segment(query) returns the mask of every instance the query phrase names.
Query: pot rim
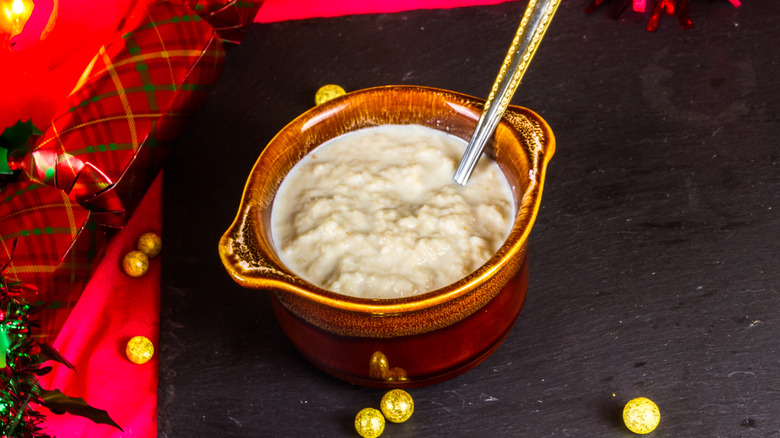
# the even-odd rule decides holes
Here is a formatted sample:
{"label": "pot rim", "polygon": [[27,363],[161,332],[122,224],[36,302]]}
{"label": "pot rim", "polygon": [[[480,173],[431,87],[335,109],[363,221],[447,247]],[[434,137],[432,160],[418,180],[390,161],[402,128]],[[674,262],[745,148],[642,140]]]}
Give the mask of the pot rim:
{"label": "pot rim", "polygon": [[[312,108],[295,118],[274,136],[260,154],[247,180],[236,217],[219,242],[219,255],[228,272],[236,282],[247,288],[268,289],[295,295],[317,304],[353,313],[371,314],[378,317],[420,311],[447,303],[474,292],[508,263],[510,259],[522,253],[539,209],[547,165],[555,150],[555,141],[551,128],[538,114],[526,108],[510,106],[500,125],[519,132],[516,118],[529,119],[539,125],[543,138],[536,147],[531,148],[529,182],[516,209],[512,230],[504,242],[494,255],[475,271],[460,280],[438,289],[409,297],[386,299],[360,298],[329,291],[312,284],[295,274],[281,262],[275,254],[247,254],[257,249],[255,240],[259,238],[257,220],[259,209],[264,208],[258,201],[262,192],[258,187],[261,164],[272,147],[286,131],[293,129],[305,129],[343,109],[354,110],[348,103],[378,94],[403,93],[418,95],[437,95],[451,106],[456,103],[468,112],[457,111],[476,123],[485,100],[457,92],[430,87],[410,85],[388,85],[357,90]],[[279,184],[265,203],[272,202]],[[249,250],[241,249],[242,245],[253,247]],[[311,151],[305,151],[298,160]]]}

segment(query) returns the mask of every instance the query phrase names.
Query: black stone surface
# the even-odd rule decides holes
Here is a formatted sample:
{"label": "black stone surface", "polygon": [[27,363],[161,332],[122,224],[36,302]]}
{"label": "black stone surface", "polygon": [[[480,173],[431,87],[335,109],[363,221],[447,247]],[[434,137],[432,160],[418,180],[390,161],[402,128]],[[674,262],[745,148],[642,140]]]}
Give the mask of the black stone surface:
{"label": "black stone surface", "polygon": [[[624,402],[643,395],[657,401],[663,416],[656,437],[780,437],[780,280],[779,229],[780,56],[778,52],[780,1],[745,2],[738,10],[725,1],[690,0],[695,29],[680,30],[675,17],[663,17],[657,32],[644,32],[645,16],[628,12],[612,20],[610,3],[590,16],[582,13],[587,1],[563,3],[513,102],[537,111],[553,128],[559,146],[550,166],[539,216],[530,239],[531,280],[525,306],[510,336],[496,353],[470,372],[439,385],[412,390],[417,409],[408,423],[388,424],[383,437],[629,437],[620,417]],[[310,365],[292,348],[276,324],[265,292],[241,289],[226,273],[217,254],[217,241],[235,215],[246,178],[263,146],[289,121],[312,106],[315,90],[329,82],[351,90],[385,84],[425,84],[486,98],[526,3],[513,2],[496,6],[317,19],[253,26],[243,44],[228,53],[224,73],[166,166],[159,404],[159,437],[356,437],[352,422],[358,409],[377,405],[384,391],[353,386],[329,377]]]}

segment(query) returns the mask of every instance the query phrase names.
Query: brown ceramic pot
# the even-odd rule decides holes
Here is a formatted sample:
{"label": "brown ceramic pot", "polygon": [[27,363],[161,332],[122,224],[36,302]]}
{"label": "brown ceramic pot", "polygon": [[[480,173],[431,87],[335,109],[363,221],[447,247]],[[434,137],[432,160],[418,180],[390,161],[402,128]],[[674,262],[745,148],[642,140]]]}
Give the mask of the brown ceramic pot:
{"label": "brown ceramic pot", "polygon": [[496,161],[510,183],[516,208],[514,224],[506,241],[486,263],[468,276],[447,286],[418,296],[383,300],[350,297],[322,289],[299,277],[282,263],[275,249],[270,228],[271,209],[275,194],[283,178],[302,157],[329,139],[354,130],[384,124],[417,124],[448,132],[466,140],[471,136],[482,109],[483,100],[444,90],[411,86],[388,86],[357,91],[317,106],[294,120],[275,136],[262,152],[248,178],[236,219],[219,241],[219,253],[228,272],[243,287],[270,290],[275,314],[287,336],[305,357],[324,371],[352,383],[381,387],[410,387],[431,384],[456,376],[479,363],[497,348],[510,331],[522,306],[528,283],[526,250],[528,237],[539,208],[546,166],[556,147],[551,128],[534,111],[514,106],[509,108],[486,151]]}

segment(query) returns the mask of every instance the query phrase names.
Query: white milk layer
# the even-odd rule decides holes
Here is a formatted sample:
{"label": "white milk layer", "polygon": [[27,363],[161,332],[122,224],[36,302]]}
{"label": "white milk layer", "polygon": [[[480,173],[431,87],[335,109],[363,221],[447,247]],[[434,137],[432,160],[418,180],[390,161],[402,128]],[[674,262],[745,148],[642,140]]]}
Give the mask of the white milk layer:
{"label": "white milk layer", "polygon": [[363,129],[337,137],[317,148],[301,160],[282,182],[272,208],[272,231],[275,245],[284,263],[295,273],[312,283],[330,291],[358,297],[387,299],[404,297],[437,289],[465,277],[487,261],[503,243],[511,228],[514,217],[514,204],[508,183],[495,162],[483,156],[467,185],[463,188],[453,181],[453,175],[466,144],[463,140],[433,129],[416,125],[386,125]]}

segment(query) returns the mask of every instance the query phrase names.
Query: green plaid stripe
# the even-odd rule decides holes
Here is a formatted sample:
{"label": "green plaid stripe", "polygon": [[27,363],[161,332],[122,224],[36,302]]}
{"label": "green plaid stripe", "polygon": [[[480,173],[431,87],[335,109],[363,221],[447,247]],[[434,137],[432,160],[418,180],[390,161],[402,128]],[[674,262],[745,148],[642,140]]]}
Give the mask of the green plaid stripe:
{"label": "green plaid stripe", "polygon": [[107,152],[113,151],[130,150],[134,149],[132,143],[110,143],[108,144],[104,144],[92,145],[79,149],[74,149],[70,151],[71,154],[78,155],[90,153]]}
{"label": "green plaid stripe", "polygon": [[[177,85],[175,84],[164,84],[144,83],[144,85],[137,87],[129,87],[125,88],[125,93],[146,93],[147,97],[151,94],[156,106],[156,97],[154,97],[154,92],[167,91],[175,91],[179,90],[188,91],[211,91],[212,84],[193,84],[185,83]],[[90,104],[98,102],[105,99],[114,99],[119,93],[116,89],[107,93],[92,96],[84,100],[73,106],[67,111],[74,112]],[[157,108],[152,108],[150,103],[150,110],[157,110]],[[215,53],[216,57],[220,57],[219,53]],[[148,74],[145,76],[148,78]]]}
{"label": "green plaid stripe", "polygon": [[[212,84],[199,84],[183,83],[178,85],[174,84],[144,84],[143,86],[131,87],[125,89],[125,93],[154,92],[170,92],[179,90],[200,92],[201,91],[210,91]],[[110,92],[104,93],[85,99],[69,109],[70,112],[74,112],[92,103],[95,103],[101,100],[115,98],[119,93],[115,90]]]}
{"label": "green plaid stripe", "polygon": [[122,36],[123,39],[127,39],[131,37],[132,33],[137,32],[156,27],[158,27],[173,23],[188,22],[194,22],[201,21],[201,17],[195,14],[193,15],[188,15],[176,16],[170,17],[166,19],[155,21],[150,22],[140,26],[132,31],[127,33]]}
{"label": "green plaid stripe", "polygon": [[18,190],[4,198],[0,203],[5,203],[16,197],[24,195],[27,192],[35,190],[41,186],[30,184]]}
{"label": "green plaid stripe", "polygon": [[[148,105],[148,109],[151,111],[159,111],[159,106],[156,97],[155,90],[155,86],[151,78],[148,66],[141,56],[139,57],[135,64],[140,78],[143,85],[140,87],[143,91],[146,97]],[[133,35],[129,35],[125,40],[125,43],[129,52],[134,55],[142,54],[142,50],[137,43]],[[131,93],[130,89],[124,89],[127,94]]]}
{"label": "green plaid stripe", "polygon": [[0,235],[0,239],[7,240],[19,237],[24,237],[44,235],[44,234],[48,235],[61,234],[71,235],[72,230],[68,227],[50,227],[46,226],[48,227],[25,229],[19,230],[15,232],[3,235]]}

